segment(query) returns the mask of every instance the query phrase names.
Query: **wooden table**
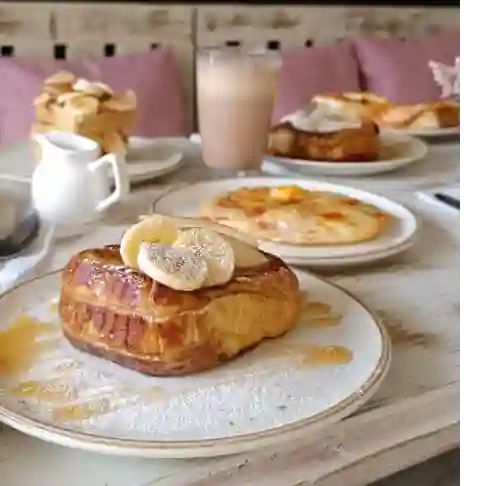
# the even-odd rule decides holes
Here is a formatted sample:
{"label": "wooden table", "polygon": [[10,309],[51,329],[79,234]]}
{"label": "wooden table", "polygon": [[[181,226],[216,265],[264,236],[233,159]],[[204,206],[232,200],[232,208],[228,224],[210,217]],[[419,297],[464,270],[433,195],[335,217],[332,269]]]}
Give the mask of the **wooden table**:
{"label": "wooden table", "polygon": [[[394,346],[392,367],[383,387],[369,403],[353,416],[308,438],[305,442],[288,444],[276,449],[207,460],[150,460],[110,457],[62,448],[23,435],[6,427],[0,430],[0,484],[7,486],[106,486],[192,486],[242,484],[257,486],[285,486],[315,484],[356,486],[368,483],[458,446],[459,442],[459,214],[450,209],[437,207],[418,198],[415,192],[418,188],[459,178],[459,145],[449,144],[431,147],[427,163],[448,166],[448,170],[415,177],[399,172],[380,178],[352,180],[352,184],[384,194],[410,206],[422,220],[421,236],[416,246],[392,260],[361,268],[335,270],[321,273],[357,295],[382,316],[389,329]],[[197,144],[184,140],[175,140],[185,153],[186,166],[165,179],[134,188],[128,199],[108,215],[104,226],[74,241],[59,245],[54,256],[41,271],[60,267],[71,253],[98,240],[101,245],[109,230],[120,231],[120,225],[135,221],[137,216],[148,211],[153,200],[170,185],[217,176],[202,165]],[[24,146],[16,146],[0,154],[0,173],[29,175],[34,165]]]}

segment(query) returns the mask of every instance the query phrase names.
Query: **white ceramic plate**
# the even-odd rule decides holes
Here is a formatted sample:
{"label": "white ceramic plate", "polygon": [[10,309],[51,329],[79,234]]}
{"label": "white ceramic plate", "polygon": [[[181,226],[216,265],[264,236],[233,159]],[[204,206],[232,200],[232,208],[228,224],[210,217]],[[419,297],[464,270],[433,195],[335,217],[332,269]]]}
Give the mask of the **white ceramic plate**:
{"label": "white ceramic plate", "polygon": [[160,139],[151,139],[136,137],[131,137],[127,158],[128,162],[128,173],[131,182],[138,183],[153,179],[170,173],[178,169],[182,163],[183,155],[180,149]]}
{"label": "white ceramic plate", "polygon": [[365,255],[351,256],[340,258],[302,258],[296,257],[284,258],[288,263],[293,265],[312,268],[333,268],[359,266],[368,264],[387,259],[402,253],[414,246],[416,242],[416,238],[411,238],[411,239],[400,245],[381,251]]}
{"label": "white ceramic plate", "polygon": [[[0,332],[8,329],[21,314],[41,321],[35,346],[29,348],[31,360],[29,369],[0,375],[0,420],[25,433],[63,445],[110,454],[174,458],[215,456],[236,453],[298,438],[347,416],[368,400],[381,384],[390,364],[391,345],[384,328],[363,305],[345,291],[310,274],[297,271],[301,287],[309,301],[330,304],[332,315],[341,317],[336,326],[312,323],[304,314],[298,326],[284,337],[269,341],[227,364],[206,372],[186,377],[157,378],[145,376],[75,350],[63,339],[52,301],[58,297],[60,276],[58,272],[32,280],[0,297]],[[314,346],[341,346],[352,353],[352,360],[345,365],[312,360]],[[303,365],[301,359],[311,359],[311,364]],[[5,344],[5,335],[0,334]]]}
{"label": "white ceramic plate", "polygon": [[[379,253],[399,247],[413,238],[418,230],[418,222],[413,214],[405,207],[384,197],[360,190],[345,186],[307,179],[293,179],[291,183],[310,190],[330,191],[357,198],[367,203],[373,204],[383,211],[388,212],[394,217],[394,221],[387,230],[373,240],[353,245],[321,246],[294,246],[275,243],[267,241],[261,241],[260,245],[261,249],[277,255],[290,262],[294,259],[304,260],[325,259],[331,264],[334,259],[352,258],[375,254],[379,258]],[[256,177],[248,178],[227,179],[216,181],[207,181],[189,185],[185,185],[163,194],[153,205],[153,212],[158,213],[182,216],[197,216],[203,202],[222,194],[243,187],[267,186],[272,187],[289,184],[289,178]]]}
{"label": "white ceramic plate", "polygon": [[366,176],[393,171],[423,159],[427,153],[427,147],[425,143],[418,139],[402,135],[391,133],[381,135],[383,145],[386,147],[394,147],[396,154],[395,156],[386,160],[382,160],[371,162],[346,162],[314,161],[286,158],[282,157],[266,156],[264,160],[281,166],[289,170],[306,175],[325,176],[323,175],[340,176]]}
{"label": "white ceramic plate", "polygon": [[411,128],[397,129],[386,129],[382,128],[384,133],[390,133],[406,135],[414,137],[431,138],[451,137],[460,135],[460,125],[455,127],[440,128],[430,129],[415,129]]}

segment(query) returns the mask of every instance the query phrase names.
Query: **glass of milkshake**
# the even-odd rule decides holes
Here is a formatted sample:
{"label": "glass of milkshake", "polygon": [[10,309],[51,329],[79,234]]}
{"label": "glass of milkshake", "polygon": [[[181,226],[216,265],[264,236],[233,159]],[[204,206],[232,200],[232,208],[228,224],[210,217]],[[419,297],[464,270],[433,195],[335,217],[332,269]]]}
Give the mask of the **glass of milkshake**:
{"label": "glass of milkshake", "polygon": [[223,169],[243,175],[259,171],[268,145],[268,138],[281,63],[279,54],[274,51],[260,50],[246,51],[240,48],[226,47],[203,50],[199,53],[197,63],[197,101],[199,129],[201,135],[203,160],[208,167],[219,169]]}

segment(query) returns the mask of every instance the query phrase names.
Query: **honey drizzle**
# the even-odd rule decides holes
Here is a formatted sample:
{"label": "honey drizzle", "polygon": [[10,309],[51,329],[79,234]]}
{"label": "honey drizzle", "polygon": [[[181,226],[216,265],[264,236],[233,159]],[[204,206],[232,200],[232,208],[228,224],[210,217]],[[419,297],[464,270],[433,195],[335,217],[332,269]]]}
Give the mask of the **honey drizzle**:
{"label": "honey drizzle", "polygon": [[141,397],[144,399],[144,403],[157,403],[163,401],[167,399],[167,395],[164,389],[158,386],[153,386],[143,389],[141,392]]}
{"label": "honey drizzle", "polygon": [[305,302],[302,312],[302,318],[305,324],[312,327],[333,327],[339,325],[341,322],[342,316],[332,314],[331,306],[323,302],[313,301]]}
{"label": "honey drizzle", "polygon": [[50,311],[55,314],[57,315],[59,310],[59,304],[58,300],[52,300],[50,304]]}
{"label": "honey drizzle", "polygon": [[283,346],[283,352],[287,355],[296,358],[300,365],[305,366],[338,365],[349,364],[353,358],[352,351],[342,346],[334,345],[317,345],[305,344],[301,344],[290,344]]}
{"label": "honey drizzle", "polygon": [[53,329],[49,324],[38,321],[27,315],[21,315],[5,330],[0,332],[0,375],[6,376],[21,373],[29,369],[41,351],[45,350],[48,346],[52,345],[52,341],[40,341],[39,338]]}
{"label": "honey drizzle", "polygon": [[109,398],[102,398],[102,399],[90,401],[85,403],[77,404],[71,404],[55,408],[52,411],[52,420],[59,422],[77,421],[89,419],[93,417],[98,417],[106,414],[114,410],[114,408],[111,404]]}
{"label": "honey drizzle", "polygon": [[76,394],[74,390],[70,389],[62,379],[53,379],[44,381],[30,380],[24,381],[9,390],[10,394],[18,397],[33,398],[42,401],[53,403],[71,401],[76,398]]}
{"label": "honey drizzle", "polygon": [[[109,398],[100,398],[82,403],[71,403],[79,397],[59,377],[45,381],[28,380],[18,384],[8,391],[14,396],[40,400],[59,405],[63,402],[66,404],[51,409],[52,419],[59,422],[80,421],[107,414],[116,409]],[[39,354],[50,341],[39,339],[54,328],[48,324],[40,322],[26,315],[22,315],[14,321],[8,329],[0,333],[0,375],[9,375],[28,370]],[[278,346],[279,354],[283,353],[292,357],[301,366],[342,365],[352,361],[352,352],[345,347],[332,345],[321,346],[301,343]],[[322,302],[307,301],[307,294],[302,294],[302,317],[307,325],[316,326],[333,326],[339,324],[341,317],[332,315],[330,306]],[[167,398],[162,387],[149,387],[142,391],[143,398],[153,403],[161,401]],[[59,371],[68,372],[77,368],[79,363],[70,362],[59,365]],[[54,314],[58,312],[58,302],[52,302],[50,309]],[[146,344],[151,347],[155,344],[150,341]]]}

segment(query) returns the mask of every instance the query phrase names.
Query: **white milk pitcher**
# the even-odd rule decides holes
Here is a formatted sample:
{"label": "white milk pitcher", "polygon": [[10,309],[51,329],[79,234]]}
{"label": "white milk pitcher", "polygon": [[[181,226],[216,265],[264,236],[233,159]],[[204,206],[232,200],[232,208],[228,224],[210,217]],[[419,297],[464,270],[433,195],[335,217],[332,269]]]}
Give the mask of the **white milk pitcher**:
{"label": "white milk pitcher", "polygon": [[[124,157],[113,154],[107,154],[100,158],[100,147],[96,142],[76,134],[65,132],[50,132],[34,136],[41,149],[41,159],[33,174],[31,191],[33,206],[39,213],[42,220],[56,227],[56,235],[62,237],[79,234],[86,230],[85,226],[99,218],[106,209],[124,197],[129,191],[129,182]],[[110,180],[107,176],[106,165],[112,168],[115,190],[110,195]]]}

